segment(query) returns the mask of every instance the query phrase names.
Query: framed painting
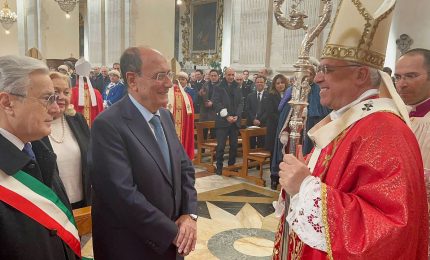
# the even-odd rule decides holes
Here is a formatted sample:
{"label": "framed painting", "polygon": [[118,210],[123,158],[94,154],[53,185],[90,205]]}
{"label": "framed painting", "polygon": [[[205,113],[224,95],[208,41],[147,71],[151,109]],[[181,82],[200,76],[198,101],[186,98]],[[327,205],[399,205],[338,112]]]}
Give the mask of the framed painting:
{"label": "framed painting", "polygon": [[191,4],[191,23],[192,27],[191,40],[191,53],[205,53],[212,54],[216,53],[217,49],[217,30],[218,4],[216,0],[204,0],[202,1],[193,1]]}
{"label": "framed painting", "polygon": [[195,64],[207,64],[214,61],[221,61],[223,28],[223,18],[224,0],[183,0],[185,4],[185,9],[182,16],[180,17],[182,45],[183,63],[189,61]]}

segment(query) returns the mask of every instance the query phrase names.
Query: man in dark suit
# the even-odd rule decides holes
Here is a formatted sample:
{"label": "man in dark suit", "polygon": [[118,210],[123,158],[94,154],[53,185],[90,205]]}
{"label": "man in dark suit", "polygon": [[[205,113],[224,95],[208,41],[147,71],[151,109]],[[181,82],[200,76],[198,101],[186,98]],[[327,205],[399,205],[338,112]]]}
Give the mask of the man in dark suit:
{"label": "man in dark suit", "polygon": [[100,94],[104,93],[104,90],[106,86],[110,83],[110,79],[108,73],[108,69],[106,66],[102,66],[100,69],[100,73],[96,76],[95,80],[91,82],[91,83],[95,89],[99,90]]}
{"label": "man in dark suit", "polygon": [[[213,94],[215,86],[219,83],[219,75],[217,70],[213,69],[209,72],[210,80],[205,82],[198,93],[198,100],[200,107],[200,115],[199,122],[208,121],[214,121],[216,116],[214,108],[212,98],[213,100]],[[216,135],[215,134],[215,129],[211,129],[210,138],[214,139]],[[204,129],[203,132],[204,139],[206,139],[208,135],[208,129]]]}
{"label": "man in dark suit", "polygon": [[[258,75],[261,76],[263,76],[266,80],[266,84],[265,88],[270,88],[272,84],[272,80],[269,77],[269,76],[271,73],[271,71],[267,68],[263,67],[265,68],[263,68],[258,71]],[[254,81],[255,83],[255,80]]]}
{"label": "man in dark suit", "polygon": [[51,124],[53,117],[59,110],[53,84],[48,75],[48,67],[41,61],[27,57],[3,56],[0,60],[0,245],[0,259],[44,259],[53,260],[80,259],[80,244],[78,232],[75,226],[69,201],[56,169],[56,156],[41,141],[37,141],[51,132]]}
{"label": "man in dark suit", "polygon": [[243,87],[242,92],[244,97],[246,98],[248,94],[252,92],[254,89],[255,88],[254,83],[253,81],[249,79],[249,72],[248,70],[244,70],[242,74],[243,76]]}
{"label": "man in dark suit", "polygon": [[[248,95],[246,101],[246,105],[245,109],[247,117],[247,126],[253,126],[262,127],[263,125],[261,121],[261,107],[262,101],[268,97],[267,91],[265,91],[265,85],[266,79],[262,76],[258,75],[255,80],[256,91],[253,92]],[[255,148],[257,146],[261,149],[264,145],[264,137],[263,136],[256,138],[258,137],[251,138],[250,143],[251,148]]]}
{"label": "man in dark suit", "polygon": [[215,122],[217,146],[216,151],[216,174],[222,175],[224,148],[228,137],[230,146],[229,153],[228,165],[232,165],[235,164],[237,151],[238,135],[243,107],[243,101],[241,91],[234,80],[235,72],[232,68],[227,68],[225,71],[225,78],[219,83],[221,84],[215,86],[213,96],[213,105],[217,114]]}
{"label": "man in dark suit", "polygon": [[176,134],[171,114],[164,107],[168,101],[168,92],[172,85],[172,74],[165,58],[157,50],[133,47],[124,51],[120,61],[123,78],[128,87],[128,95],[123,98],[97,117],[91,130],[90,159],[90,173],[94,190],[92,214],[93,220],[93,245],[95,259],[178,259],[194,250],[196,241],[196,217],[197,200],[193,167]]}
{"label": "man in dark suit", "polygon": [[[191,82],[191,86],[198,94],[205,83],[206,82],[203,77],[203,70],[199,69],[198,69],[196,70],[195,71],[195,77],[196,81],[192,83]],[[200,113],[200,102],[198,102],[193,105],[195,105],[194,107],[195,113]]]}

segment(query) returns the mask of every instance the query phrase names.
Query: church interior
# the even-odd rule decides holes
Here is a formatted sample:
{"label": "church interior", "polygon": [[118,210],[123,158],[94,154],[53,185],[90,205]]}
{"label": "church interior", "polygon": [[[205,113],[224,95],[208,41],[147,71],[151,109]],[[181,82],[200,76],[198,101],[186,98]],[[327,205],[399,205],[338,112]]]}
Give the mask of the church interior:
{"label": "church interior", "polygon": [[[0,20],[2,24],[0,31],[0,55],[25,55],[42,60],[54,71],[66,61],[75,62],[83,56],[93,67],[113,67],[125,49],[132,46],[148,46],[158,50],[167,58],[174,72],[184,71],[189,74],[197,69],[204,71],[231,67],[238,73],[248,69],[250,76],[264,68],[268,69],[271,77],[277,74],[293,77],[302,41],[307,31],[303,29],[289,30],[278,24],[274,14],[276,1],[268,0],[0,0]],[[248,161],[246,147],[239,148],[237,167],[225,165],[226,169],[221,176],[216,174],[214,168],[214,149],[204,140],[199,142],[197,126],[195,132],[195,154],[194,164],[198,199],[197,242],[195,250],[185,259],[271,259],[276,231],[279,223],[272,202],[278,200],[279,190],[271,190],[270,167],[267,157]],[[428,11],[430,7],[430,1],[398,0],[394,12],[384,66],[394,70],[395,63],[403,51],[410,48],[428,48],[430,41]],[[93,258],[90,207],[74,211],[80,233],[82,245],[82,256]],[[316,25],[322,13],[322,1],[316,0],[285,1],[280,10],[286,16],[293,1],[307,16],[304,21],[310,28]],[[318,60],[330,31],[328,25],[314,42],[309,55]],[[333,10],[343,0],[333,0]],[[8,20],[2,16],[6,13],[10,16]],[[246,160],[247,170],[242,168]],[[209,145],[205,149],[198,145]]]}

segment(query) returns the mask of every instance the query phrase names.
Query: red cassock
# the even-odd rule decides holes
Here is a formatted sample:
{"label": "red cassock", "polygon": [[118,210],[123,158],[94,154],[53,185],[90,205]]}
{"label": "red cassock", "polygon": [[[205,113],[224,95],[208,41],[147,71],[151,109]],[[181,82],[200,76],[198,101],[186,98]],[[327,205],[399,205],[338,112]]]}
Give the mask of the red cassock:
{"label": "red cassock", "polygon": [[[427,259],[428,224],[426,190],[423,180],[423,165],[418,144],[411,130],[395,115],[383,112],[378,112],[363,118],[338,136],[333,142],[323,149],[315,167],[313,175],[320,177],[323,182],[321,191],[323,221],[326,233],[327,253],[313,248],[303,243],[294,232],[290,232],[289,259],[423,259]],[[274,259],[280,259],[279,252],[281,241],[283,223],[281,223],[275,241]],[[282,215],[282,222],[286,219]]]}
{"label": "red cassock", "polygon": [[179,139],[191,161],[194,159],[194,109],[192,99],[189,94],[186,94],[188,98],[191,108],[192,113],[187,114],[186,104],[179,88],[177,85],[174,85],[174,103],[173,114],[175,125],[175,129]]}
{"label": "red cassock", "polygon": [[93,122],[97,115],[103,111],[103,99],[100,93],[97,89],[94,89],[95,94],[97,102],[97,106],[92,106],[91,102],[91,98],[89,92],[87,83],[85,83],[84,88],[85,93],[84,94],[84,106],[80,106],[78,105],[79,95],[79,87],[77,86],[72,88],[72,92],[71,103],[76,111],[84,116],[87,122],[89,127],[91,127]]}

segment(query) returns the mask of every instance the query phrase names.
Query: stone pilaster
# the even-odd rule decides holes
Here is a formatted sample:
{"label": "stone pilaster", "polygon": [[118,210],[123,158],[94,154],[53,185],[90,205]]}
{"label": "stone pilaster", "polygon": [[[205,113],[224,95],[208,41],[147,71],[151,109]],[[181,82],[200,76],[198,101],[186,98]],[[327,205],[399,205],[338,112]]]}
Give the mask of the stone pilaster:
{"label": "stone pilaster", "polygon": [[104,18],[104,3],[100,0],[92,0],[87,2],[87,8],[88,30],[88,56],[87,58],[92,65],[93,66],[97,66],[104,65],[104,59],[103,55],[104,51],[104,24],[103,26]]}

